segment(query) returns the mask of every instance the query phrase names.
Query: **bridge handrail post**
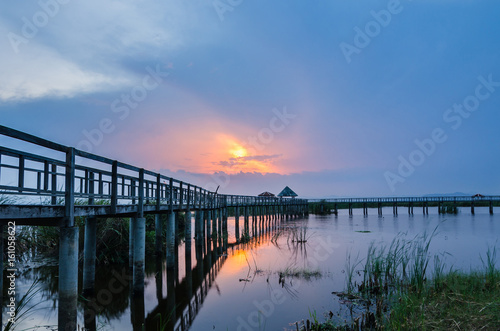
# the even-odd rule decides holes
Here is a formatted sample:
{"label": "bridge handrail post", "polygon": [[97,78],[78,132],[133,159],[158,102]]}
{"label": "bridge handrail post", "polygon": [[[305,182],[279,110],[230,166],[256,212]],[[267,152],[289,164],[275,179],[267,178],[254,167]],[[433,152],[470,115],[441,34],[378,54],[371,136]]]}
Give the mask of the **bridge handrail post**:
{"label": "bridge handrail post", "polygon": [[156,202],[156,210],[158,211],[160,210],[161,200],[161,174],[158,173],[157,175],[156,186],[157,184],[156,191],[156,197],[157,201]]}
{"label": "bridge handrail post", "polygon": [[169,183],[169,209],[172,214],[173,211],[173,180],[174,179],[170,178]]}
{"label": "bridge handrail post", "polygon": [[144,214],[144,170],[142,167],[139,171],[139,176],[138,195],[138,200],[137,217],[139,218],[143,218]]}
{"label": "bridge handrail post", "polygon": [[183,201],[183,183],[181,180],[179,188],[179,209],[183,208],[182,207]]}
{"label": "bridge handrail post", "polygon": [[112,164],[112,168],[111,189],[111,212],[112,214],[116,214],[117,209],[118,183],[118,163],[119,162],[115,161]]}
{"label": "bridge handrail post", "polygon": [[65,185],[65,215],[62,226],[67,227],[74,227],[74,203],[75,175],[75,148],[68,148],[66,155]]}
{"label": "bridge handrail post", "polygon": [[94,193],[95,189],[94,184],[94,172],[90,171],[88,173],[88,193],[89,195],[88,204],[91,205],[94,203]]}
{"label": "bridge handrail post", "polygon": [[51,182],[51,192],[52,190],[51,203],[52,205],[56,205],[57,203],[57,165],[53,163],[51,169],[52,167],[51,173],[52,171]]}

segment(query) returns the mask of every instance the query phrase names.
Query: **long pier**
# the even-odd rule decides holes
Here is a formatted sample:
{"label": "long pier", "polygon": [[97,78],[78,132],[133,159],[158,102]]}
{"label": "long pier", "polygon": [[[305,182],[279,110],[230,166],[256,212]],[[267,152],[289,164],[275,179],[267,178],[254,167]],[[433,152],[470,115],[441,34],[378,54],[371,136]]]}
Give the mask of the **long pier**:
{"label": "long pier", "polygon": [[429,207],[437,207],[438,213],[442,213],[445,206],[455,208],[459,206],[468,205],[473,215],[475,212],[475,207],[480,206],[485,206],[489,208],[489,213],[493,214],[494,205],[500,204],[500,196],[488,196],[477,195],[473,196],[447,196],[425,197],[391,197],[345,198],[323,199],[309,199],[309,203],[319,204],[321,214],[331,208],[334,214],[338,214],[338,209],[349,209],[349,215],[353,215],[353,208],[363,208],[363,215],[368,215],[368,208],[377,208],[378,214],[382,216],[382,208],[387,206],[392,207],[394,216],[398,214],[398,207],[408,207],[408,214],[412,215],[414,211],[414,207],[421,207],[423,214],[429,214]]}
{"label": "long pier", "polygon": [[[220,238],[227,234],[228,209],[233,208],[235,215],[235,233],[238,241],[240,237],[240,216],[244,223],[244,231],[247,236],[251,225],[252,229],[272,226],[281,220],[306,215],[308,211],[308,201],[303,199],[290,199],[221,194],[155,172],[63,145],[0,125],[0,134],[21,148],[0,147],[0,256],[3,256],[3,237],[5,225],[10,229],[13,225],[50,226],[60,226],[59,251],[59,280],[58,325],[60,330],[77,330],[78,270],[78,244],[79,230],[75,223],[75,217],[84,217],[85,223],[83,277],[83,292],[93,291],[95,281],[96,247],[96,231],[99,218],[117,217],[130,219],[130,235],[129,247],[133,281],[133,292],[144,296],[146,214],[152,214],[155,218],[156,248],[161,252],[166,244],[167,269],[175,265],[175,253],[176,231],[180,212],[185,213],[186,225],[185,232],[186,240],[192,240],[191,221],[194,217],[195,239],[211,238],[214,234]],[[167,215],[167,238],[162,238],[162,214]]]}

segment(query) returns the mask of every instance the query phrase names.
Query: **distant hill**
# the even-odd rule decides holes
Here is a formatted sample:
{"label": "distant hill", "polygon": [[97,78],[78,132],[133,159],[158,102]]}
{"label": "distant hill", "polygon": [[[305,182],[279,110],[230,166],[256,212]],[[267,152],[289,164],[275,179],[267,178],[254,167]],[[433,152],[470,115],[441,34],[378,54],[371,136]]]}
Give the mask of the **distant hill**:
{"label": "distant hill", "polygon": [[438,197],[455,196],[471,196],[477,194],[477,191],[476,193],[472,193],[454,192],[456,193],[438,194],[430,194],[422,196],[424,197]]}

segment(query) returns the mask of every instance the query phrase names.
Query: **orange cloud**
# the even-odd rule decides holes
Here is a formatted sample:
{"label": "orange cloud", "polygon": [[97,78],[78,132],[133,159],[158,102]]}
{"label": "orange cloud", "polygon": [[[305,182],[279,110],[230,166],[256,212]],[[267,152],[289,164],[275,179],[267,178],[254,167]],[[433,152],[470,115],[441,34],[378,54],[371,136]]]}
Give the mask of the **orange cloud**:
{"label": "orange cloud", "polygon": [[[253,149],[248,147],[245,139],[255,129],[232,123],[226,125],[223,121],[210,118],[196,119],[191,119],[189,123],[185,123],[181,126],[168,123],[157,123],[153,128],[134,137],[133,141],[128,142],[127,150],[131,150],[133,157],[139,159],[139,163],[133,164],[142,164],[146,167],[154,169],[169,169],[173,171],[181,170],[199,173],[213,173],[221,171],[230,174],[242,172],[279,173],[280,169],[277,165],[277,161],[282,158],[282,153],[264,154],[259,154]],[[227,128],[232,128],[233,132],[229,133]]]}

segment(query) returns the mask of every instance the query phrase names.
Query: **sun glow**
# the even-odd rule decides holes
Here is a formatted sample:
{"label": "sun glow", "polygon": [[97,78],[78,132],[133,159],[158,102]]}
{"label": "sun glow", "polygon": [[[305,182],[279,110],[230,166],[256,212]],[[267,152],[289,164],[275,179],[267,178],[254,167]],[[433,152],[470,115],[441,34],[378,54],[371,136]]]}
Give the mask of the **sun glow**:
{"label": "sun glow", "polygon": [[239,145],[229,151],[232,156],[236,158],[240,158],[248,156],[248,152],[243,146]]}

